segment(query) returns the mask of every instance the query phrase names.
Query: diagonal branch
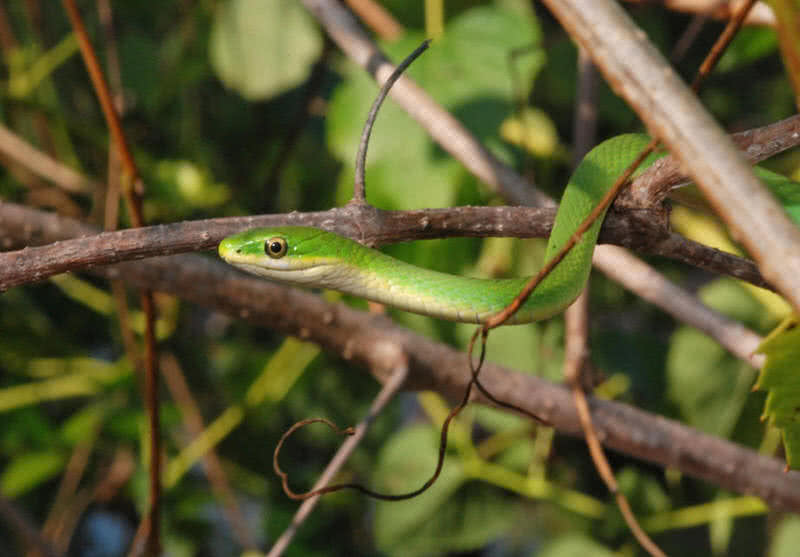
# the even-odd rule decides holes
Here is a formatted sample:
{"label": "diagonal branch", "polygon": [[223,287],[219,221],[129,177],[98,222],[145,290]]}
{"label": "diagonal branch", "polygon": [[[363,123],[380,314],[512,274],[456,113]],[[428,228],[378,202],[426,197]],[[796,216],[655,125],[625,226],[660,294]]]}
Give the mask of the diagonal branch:
{"label": "diagonal branch", "polygon": [[0,124],[0,155],[34,173],[41,178],[48,180],[66,191],[74,193],[88,193],[96,190],[99,186],[76,171],[35,147],[20,137],[4,125]]}
{"label": "diagonal branch", "polygon": [[793,224],[777,202],[763,186],[719,126],[638,28],[617,4],[609,0],[582,1],[577,0],[544,1],[574,39],[589,49],[595,62],[610,84],[636,111],[654,134],[662,140],[685,166],[716,211],[729,226],[735,239],[743,244],[756,260],[763,274],[796,308],[800,308],[800,230]]}

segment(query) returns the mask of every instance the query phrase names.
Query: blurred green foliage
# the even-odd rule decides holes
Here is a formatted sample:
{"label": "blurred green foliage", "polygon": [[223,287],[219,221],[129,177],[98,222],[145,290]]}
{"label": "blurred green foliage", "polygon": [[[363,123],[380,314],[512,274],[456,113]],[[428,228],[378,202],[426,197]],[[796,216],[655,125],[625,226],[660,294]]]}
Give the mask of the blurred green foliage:
{"label": "blurred green foliage", "polygon": [[[357,140],[377,87],[353,62],[325,47],[322,32],[297,2],[286,0],[163,1],[159,5],[113,2],[113,34],[102,28],[94,2],[81,3],[95,46],[108,68],[118,59],[125,108],[124,125],[147,186],[145,209],[149,223],[238,214],[324,209],[346,202],[350,194]],[[114,520],[118,542],[131,534],[146,506],[146,430],[138,379],[124,351],[118,311],[106,282],[83,275],[11,290],[0,297],[0,491],[42,524],[58,498],[57,520],[73,514],[73,555],[87,555],[93,520]],[[198,448],[215,447],[254,542],[266,549],[287,526],[298,504],[285,497],[272,470],[272,451],[281,433],[297,420],[320,414],[347,425],[363,417],[378,387],[368,375],[309,346],[204,309],[160,297],[160,349],[177,361],[208,427],[193,444],[181,405],[163,388],[166,489],[164,502],[165,546],[171,555],[240,555],[242,548],[198,461]],[[455,427],[444,471],[436,486],[417,500],[378,504],[352,492],[327,496],[300,530],[287,555],[641,555],[593,467],[582,442],[482,407],[468,411]],[[411,76],[501,159],[536,176],[537,185],[557,197],[568,175],[575,96],[575,47],[541,5],[519,0],[448,0],[444,34],[410,70]],[[597,391],[767,452],[775,449],[775,432],[758,420],[765,396],[750,393],[755,373],[701,333],[680,324],[599,275],[592,280],[592,355],[601,383]],[[102,182],[107,174],[108,135],[66,18],[56,3],[14,0],[2,6],[15,42],[3,46],[0,117],[5,125],[63,162]],[[655,540],[671,554],[793,556],[800,530],[798,519],[769,514],[750,498],[733,497],[710,485],[612,453],[610,457],[637,515],[658,532]],[[380,113],[368,154],[368,200],[385,210],[503,202],[431,141],[422,128],[389,101]],[[341,475],[393,492],[417,488],[433,470],[445,402],[430,393],[401,395],[375,423]],[[738,129],[764,124],[796,112],[772,29],[743,29],[701,95],[725,126]],[[417,264],[455,273],[497,276],[531,274],[542,261],[543,241],[454,239],[393,246],[387,251]],[[563,321],[557,317],[548,322],[498,330],[491,335],[488,359],[559,381],[563,357]],[[652,262],[674,280],[698,291],[708,304],[763,333],[776,325],[758,301],[736,283],[661,260]],[[101,224],[102,197],[64,196],[13,166],[0,172],[0,198],[50,208]],[[310,486],[340,441],[325,428],[310,427],[294,436],[281,455],[295,488]],[[407,30],[401,38],[381,45],[392,58],[399,61],[425,37],[424,3],[392,0],[383,3]],[[655,44],[668,55],[690,20],[655,6],[629,7]],[[599,96],[599,139],[640,128],[632,111],[603,84]],[[392,317],[420,333],[464,348],[473,328],[392,311]],[[689,76],[722,27],[709,21],[677,68]],[[112,467],[130,464],[133,473],[106,496],[97,493]],[[772,169],[797,177],[800,161],[792,152],[769,162]],[[0,523],[0,553],[19,554],[16,533]],[[142,315],[133,308],[128,326],[140,336]],[[85,460],[76,484],[72,465],[81,454]],[[788,189],[783,202],[796,205],[796,192]],[[783,348],[765,346],[778,359]]]}

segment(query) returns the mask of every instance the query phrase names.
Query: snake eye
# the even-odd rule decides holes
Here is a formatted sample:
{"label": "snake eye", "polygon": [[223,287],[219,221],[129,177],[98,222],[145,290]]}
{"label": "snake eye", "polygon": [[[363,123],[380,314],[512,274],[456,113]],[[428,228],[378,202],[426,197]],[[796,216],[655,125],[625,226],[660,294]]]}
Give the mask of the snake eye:
{"label": "snake eye", "polygon": [[270,258],[277,259],[283,257],[287,252],[288,246],[286,240],[280,237],[275,237],[268,239],[265,243],[265,252]]}

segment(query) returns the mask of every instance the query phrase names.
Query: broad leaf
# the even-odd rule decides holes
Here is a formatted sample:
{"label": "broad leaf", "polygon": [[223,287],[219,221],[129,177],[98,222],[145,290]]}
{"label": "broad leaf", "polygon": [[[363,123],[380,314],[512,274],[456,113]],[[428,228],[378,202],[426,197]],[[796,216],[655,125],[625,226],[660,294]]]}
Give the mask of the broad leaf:
{"label": "broad leaf", "polygon": [[305,9],[297,2],[286,0],[230,0],[221,6],[211,34],[210,51],[212,65],[223,83],[239,92],[244,97],[250,100],[266,99],[286,91],[301,84],[309,74],[311,66],[321,50],[322,38]]}
{"label": "broad leaf", "polygon": [[764,410],[763,417],[768,418],[771,424],[781,429],[785,450],[787,463],[790,468],[798,468],[800,456],[800,329],[796,322],[778,328],[759,346],[759,352],[765,354],[767,358],[756,384],[756,388],[767,391],[768,395]]}

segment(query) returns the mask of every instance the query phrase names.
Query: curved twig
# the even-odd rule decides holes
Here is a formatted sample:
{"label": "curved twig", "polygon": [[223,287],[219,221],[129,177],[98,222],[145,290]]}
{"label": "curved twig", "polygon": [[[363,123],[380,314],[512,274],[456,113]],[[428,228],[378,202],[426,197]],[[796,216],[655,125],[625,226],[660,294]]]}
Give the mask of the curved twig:
{"label": "curved twig", "polygon": [[355,172],[353,197],[350,203],[362,204],[366,203],[365,171],[367,150],[370,137],[378,112],[391,88],[413,61],[423,53],[429,47],[431,40],[427,39],[401,62],[394,70],[382,86],[370,109],[363,128],[355,161]]}

